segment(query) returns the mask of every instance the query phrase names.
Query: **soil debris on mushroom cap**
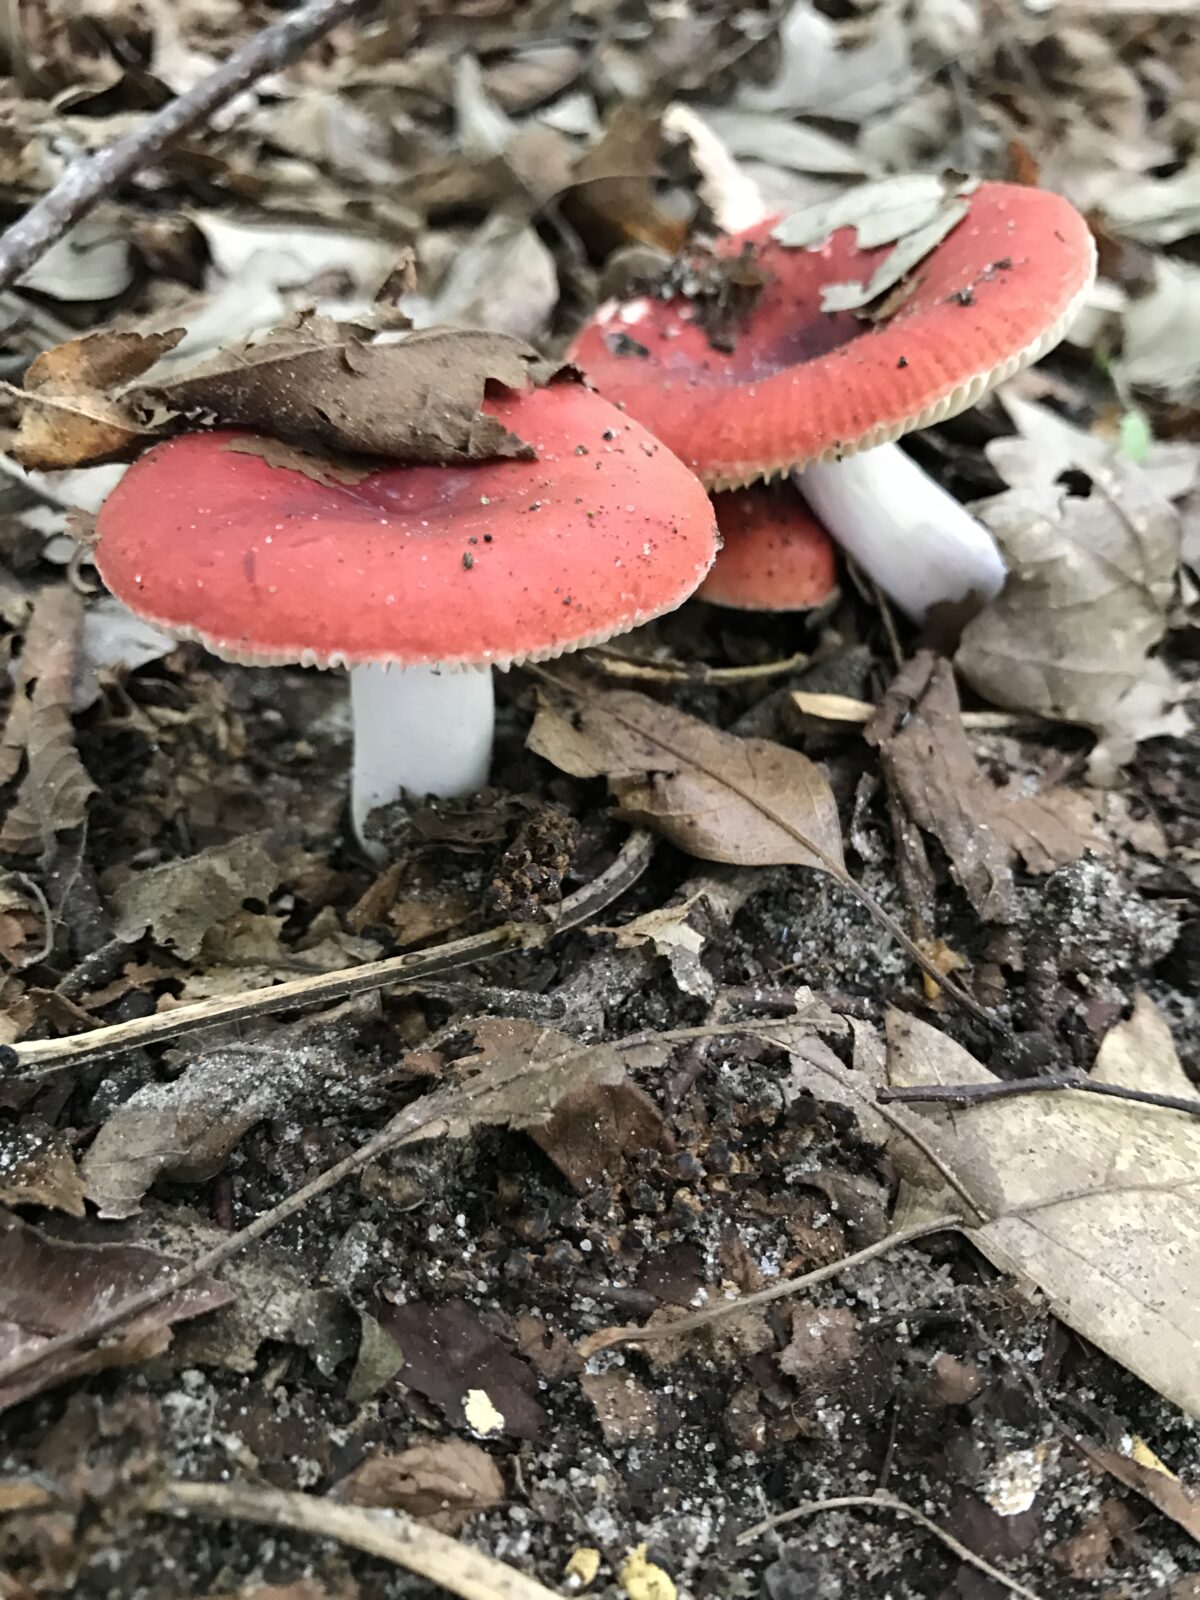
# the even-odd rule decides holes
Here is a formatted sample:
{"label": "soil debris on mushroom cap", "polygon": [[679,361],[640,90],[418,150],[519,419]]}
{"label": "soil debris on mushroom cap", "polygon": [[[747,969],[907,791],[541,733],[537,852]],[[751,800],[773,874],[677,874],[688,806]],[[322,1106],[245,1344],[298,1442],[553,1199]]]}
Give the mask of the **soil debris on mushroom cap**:
{"label": "soil debris on mushroom cap", "polygon": [[[887,320],[872,322],[850,310],[827,312],[821,308],[828,286],[870,280],[892,243],[862,249],[853,226],[836,229],[816,247],[789,247],[774,237],[778,219],[720,241],[718,252],[737,258],[749,245],[765,282],[736,324],[730,349],[715,349],[697,305],[681,294],[664,301],[650,294],[604,305],[576,340],[570,356],[600,390],[654,430],[711,488],[733,487],[885,443],[965,409],[990,387],[1034,360],[1060,340],[1093,280],[1096,254],[1084,218],[1058,195],[1002,183],[982,183],[968,196],[966,214],[913,270],[912,287]],[[646,354],[629,353],[631,340]]]}

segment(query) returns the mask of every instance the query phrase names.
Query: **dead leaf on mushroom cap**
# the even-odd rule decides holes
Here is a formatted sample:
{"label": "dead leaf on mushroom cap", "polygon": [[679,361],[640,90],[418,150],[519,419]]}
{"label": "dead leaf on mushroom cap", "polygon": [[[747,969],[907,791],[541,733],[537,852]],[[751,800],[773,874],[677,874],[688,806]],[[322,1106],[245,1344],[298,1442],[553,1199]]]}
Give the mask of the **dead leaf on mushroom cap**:
{"label": "dead leaf on mushroom cap", "polygon": [[1179,563],[1180,525],[1176,512],[1133,471],[1098,475],[1086,499],[1055,489],[1046,495],[1012,490],[978,508],[1002,548],[1010,570],[1004,592],[967,625],[956,658],[957,668],[976,691],[998,705],[1092,727],[1101,738],[1090,763],[1093,781],[1109,781],[1143,738],[1185,733],[1188,720],[1175,705],[1182,692],[1166,665],[1148,655],[1164,636]]}
{"label": "dead leaf on mushroom cap", "polygon": [[527,739],[528,747],[574,777],[606,776],[622,817],[658,831],[681,849],[701,859],[741,866],[798,865],[838,872],[842,867],[841,831],[834,795],[820,768],[800,753],[768,740],[740,738],[632,691],[590,692],[577,708],[565,712],[543,701]]}
{"label": "dead leaf on mushroom cap", "polygon": [[105,330],[67,341],[39,354],[25,372],[23,390],[13,391],[23,408],[11,453],[26,468],[52,471],[124,459],[158,433],[156,428],[138,420],[120,398],[121,388],[142,374],[182,340],[184,329],[146,335]]}
{"label": "dead leaf on mushroom cap", "polygon": [[403,462],[447,463],[496,457],[530,457],[533,449],[480,409],[490,383],[521,392],[554,374],[532,347],[506,335],[455,328],[434,328],[406,333],[389,343],[370,343],[372,329],[307,313],[284,323],[259,341],[224,352],[196,368],[128,391],[124,399],[135,409],[163,407],[192,426],[229,425],[258,429],[301,446],[377,456]]}

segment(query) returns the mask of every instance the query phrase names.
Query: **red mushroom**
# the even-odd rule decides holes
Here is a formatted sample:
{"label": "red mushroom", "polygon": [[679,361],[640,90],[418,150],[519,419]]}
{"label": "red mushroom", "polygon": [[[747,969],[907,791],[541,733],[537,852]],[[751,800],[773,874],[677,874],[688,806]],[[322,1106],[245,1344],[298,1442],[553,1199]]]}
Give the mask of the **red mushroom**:
{"label": "red mushroom", "polygon": [[855,226],[837,228],[812,249],[779,243],[788,224],[766,223],[721,241],[721,254],[735,256],[750,246],[765,283],[748,313],[734,323],[732,349],[715,349],[695,300],[646,296],[604,306],[577,339],[571,357],[608,396],[653,429],[711,488],[730,488],[802,468],[804,493],[833,535],[908,613],[920,619],[938,601],[990,598],[1003,584],[1003,565],[988,532],[889,442],[966,409],[991,387],[1037,359],[1061,339],[1093,281],[1096,254],[1084,218],[1056,194],[987,182],[971,192],[963,219],[911,268],[905,295],[886,318],[871,322],[848,310],[825,311],[822,302],[836,284],[869,283],[891,247],[862,248]]}
{"label": "red mushroom", "polygon": [[713,494],[713,504],[723,544],[715,563],[697,592],[698,598],[723,607],[760,611],[788,611],[808,609],[825,603],[836,591],[836,560],[829,535],[808,510],[796,489],[789,483],[759,485]]}
{"label": "red mushroom", "polygon": [[682,604],[707,571],[718,548],[712,508],[697,479],[640,426],[584,387],[559,382],[544,390],[487,401],[484,408],[535,448],[536,460],[494,460],[460,467],[388,466],[348,482],[324,481],[294,467],[271,465],[261,439],[227,431],[186,435],[151,449],[128,472],[100,510],[95,561],[107,586],[135,612],[227,659],[247,663],[350,668],[354,722],[353,817],[359,836],[369,811],[407,791],[467,793],[487,781],[493,726],[491,667],[543,660],[610,637]]}

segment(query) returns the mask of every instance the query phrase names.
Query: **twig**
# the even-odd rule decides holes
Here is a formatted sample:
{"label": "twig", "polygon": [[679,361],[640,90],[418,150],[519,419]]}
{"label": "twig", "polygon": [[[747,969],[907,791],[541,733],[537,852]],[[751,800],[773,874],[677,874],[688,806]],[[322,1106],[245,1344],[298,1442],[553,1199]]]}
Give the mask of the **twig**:
{"label": "twig", "polygon": [[210,115],[263,76],[286,67],[314,41],[361,7],[365,0],[310,0],[294,12],[259,32],[200,83],[171,101],[136,130],[95,156],[70,168],[59,182],[0,238],[0,291],[9,287],[103,198],[138,171],[161,156],[167,146],[208,119]]}
{"label": "twig", "polygon": [[549,925],[511,923],[436,947],[254,990],[230,999],[206,1000],[56,1040],[33,1041],[13,1047],[0,1047],[0,1066],[20,1074],[41,1075],[60,1068],[179,1037],[184,1034],[285,1011],[337,1001],[385,987],[414,982],[533,944],[591,919],[629,888],[646,869],[657,841],[646,829],[632,829],[615,861],[599,877],[563,901],[555,922]]}
{"label": "twig", "polygon": [[579,1343],[579,1352],[586,1359],[603,1350],[634,1344],[641,1344],[690,1332],[719,1320],[795,1294],[934,1233],[961,1230],[965,1224],[959,1215],[947,1215],[903,1229],[836,1261],[795,1278],[773,1285],[769,1288],[721,1303],[689,1316],[644,1327],[624,1327],[601,1329]]}
{"label": "twig", "polygon": [[915,1507],[887,1493],[879,1492],[872,1495],[847,1495],[804,1503],[760,1522],[738,1536],[737,1543],[743,1545],[752,1542],[764,1533],[795,1520],[838,1509],[891,1510],[909,1518],[933,1535],[949,1550],[960,1559],[1024,1600],[1041,1600],[1037,1593],[988,1562]]}
{"label": "twig", "polygon": [[805,652],[781,660],[735,667],[712,667],[702,663],[691,664],[673,661],[654,663],[638,661],[613,650],[601,647],[588,652],[587,660],[607,676],[615,678],[670,683],[678,682],[717,685],[781,676],[804,669],[812,659]]}
{"label": "twig", "polygon": [[1025,1094],[1069,1090],[1105,1096],[1154,1108],[1176,1111],[1195,1117],[1200,1116],[1200,1100],[1161,1094],[1091,1079],[1081,1073],[1044,1074],[1025,1080],[903,1087],[882,1087],[877,1092],[880,1102],[930,1103],[957,1106],[968,1106]]}
{"label": "twig", "polygon": [[246,1484],[188,1482],[175,1480],[151,1492],[146,1509],[170,1513],[239,1520],[331,1539],[381,1558],[433,1582],[464,1600],[560,1600],[554,1592],[516,1569],[401,1512],[348,1505],[293,1491],[262,1489]]}

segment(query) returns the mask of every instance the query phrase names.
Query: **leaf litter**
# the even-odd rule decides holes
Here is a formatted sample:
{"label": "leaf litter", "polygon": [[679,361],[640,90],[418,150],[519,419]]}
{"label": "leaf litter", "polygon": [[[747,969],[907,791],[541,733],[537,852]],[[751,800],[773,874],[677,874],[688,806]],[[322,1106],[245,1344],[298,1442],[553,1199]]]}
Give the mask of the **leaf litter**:
{"label": "leaf litter", "polygon": [[[419,987],[388,990],[348,1021],[269,1017],[24,1081],[4,1055],[3,1201],[35,1240],[187,1261],[216,1248],[387,1124],[422,1132],[313,1199],[220,1270],[230,1303],[72,1354],[47,1410],[13,1412],[5,1571],[42,1593],[95,1559],[125,1594],[179,1570],[195,1593],[353,1594],[357,1556],[290,1542],[313,1519],[351,1545],[381,1538],[377,1509],[336,1503],[358,1473],[364,1498],[450,1527],[508,1562],[488,1583],[574,1571],[660,1593],[728,1587],[731,1528],[891,1472],[891,1481],[1003,1572],[1043,1593],[1181,1591],[1193,1558],[1196,1432],[1177,1395],[1170,1341],[1135,1316],[1111,1338],[1129,1289],[1163,1271],[1189,1210],[1150,1191],[1044,1207],[1041,1231],[1105,1203],[1141,1256],[1115,1290],[1083,1293],[1094,1241],[1042,1258],[1023,1234],[995,1276],[960,1244],[890,1247],[893,1163],[920,1169],[916,1129],[961,1183],[1039,1168],[1062,1183],[1092,1160],[1156,1172],[1187,1118],[1067,1093],[932,1114],[883,1103],[882,1007],[899,1005],[931,1058],[955,1047],[1000,1079],[1098,1062],[1147,1083],[1171,1051],[1133,994],[1152,992],[1194,1074],[1195,794],[1184,755],[1194,692],[1195,589],[1173,554],[1197,497],[1192,182],[1200,57],[1179,9],[1025,8],[998,29],[968,6],[821,8],[800,0],[775,19],[726,9],[560,17],[363,17],[152,163],[0,302],[9,440],[39,468],[0,484],[9,701],[4,744],[11,874],[0,910],[5,1042],[168,1014],[183,999],[226,996],[531,914],[530,945]],[[346,727],[336,680],[228,667],[133,631],[70,588],[86,561],[61,536],[70,505],[94,510],[118,468],[53,469],[134,456],[146,440],[218,416],[271,431],[254,448],[319,475],[354,474],[362,450],[473,452],[489,383],[539,381],[630,253],[703,259],[707,210],[758,194],[777,212],[864,213],[894,274],[920,273],[921,229],[953,225],[953,181],[910,177],[954,170],[1053,186],[1095,218],[1103,274],[1065,351],[911,447],[960,499],[992,497],[1015,577],[950,667],[900,626],[900,676],[872,608],[850,591],[830,617],[777,624],[689,606],[634,641],[639,659],[685,663],[638,705],[538,717],[562,768],[519,751],[534,708],[523,678],[502,682],[496,792],[566,817],[572,844],[542,857],[501,803],[470,837],[399,826],[386,886],[337,839]],[[18,7],[2,174],[14,211],[231,50],[253,24],[233,8],[192,0],[48,30]],[[904,1580],[918,1594],[978,1588],[978,1571],[869,1512],[849,1536],[829,1510],[739,1552],[737,1578],[775,1597]],[[725,1304],[817,1268],[835,1273],[800,1299],[583,1365],[575,1345],[615,1317],[657,1321]],[[991,1024],[945,1006],[803,854],[802,832],[987,1004]],[[603,872],[622,838],[621,813],[665,838],[645,876],[586,930],[555,936],[556,898]],[[444,1403],[403,1379],[404,1351],[378,1320],[409,1307],[423,1336],[457,1314],[474,1351]],[[423,375],[470,369],[448,428],[394,399],[400,366],[426,338]],[[205,1479],[180,1520],[125,1514],[163,1475]],[[201,1507],[273,1519],[272,1545],[195,1522]],[[1027,1142],[1012,1155],[983,1137],[1023,1104]],[[108,1286],[80,1317],[145,1281],[87,1256]],[[812,660],[761,684],[736,672],[798,651]],[[115,1354],[142,1370],[92,1389],[79,1379]],[[126,1220],[80,1217],[86,1176]],[[1195,1288],[1178,1272],[1163,1301],[1195,1321]],[[1022,1477],[1048,1422],[1067,1448]],[[857,723],[802,712],[796,697],[856,708]],[[536,1440],[511,1433],[525,1395],[541,1410]],[[1002,1515],[995,1485],[1018,1480],[1029,1509]],[[445,1541],[435,1557],[453,1588],[463,1547]],[[837,1262],[873,1240],[886,1254],[844,1271]],[[1130,1145],[1094,1145],[1120,1112]]]}

